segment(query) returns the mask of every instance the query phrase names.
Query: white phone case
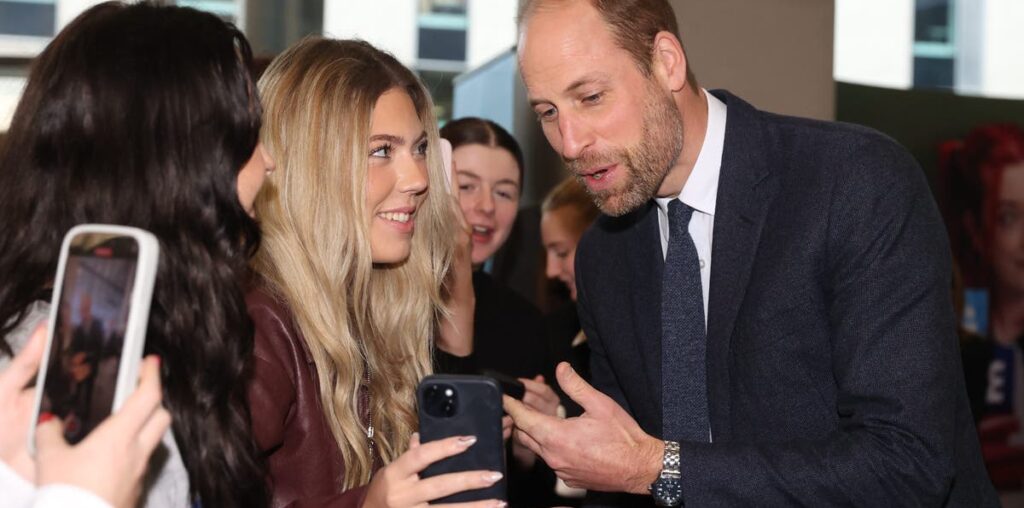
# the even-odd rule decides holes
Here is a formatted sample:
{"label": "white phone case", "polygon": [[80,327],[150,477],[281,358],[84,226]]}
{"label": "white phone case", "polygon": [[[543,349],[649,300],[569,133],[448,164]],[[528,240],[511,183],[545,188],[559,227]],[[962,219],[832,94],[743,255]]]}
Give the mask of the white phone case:
{"label": "white phone case", "polygon": [[138,255],[130,303],[130,308],[126,324],[112,407],[112,413],[117,411],[135,388],[137,384],[139,367],[144,349],[151,300],[159,259],[159,243],[155,236],[144,230],[132,227],[98,224],[84,224],[72,228],[64,237],[57,271],[55,279],[50,312],[46,345],[36,382],[36,391],[32,422],[28,445],[30,452],[35,453],[35,425],[38,421],[50,356],[63,288],[65,271],[72,239],[81,234],[107,234],[134,238],[138,246]]}

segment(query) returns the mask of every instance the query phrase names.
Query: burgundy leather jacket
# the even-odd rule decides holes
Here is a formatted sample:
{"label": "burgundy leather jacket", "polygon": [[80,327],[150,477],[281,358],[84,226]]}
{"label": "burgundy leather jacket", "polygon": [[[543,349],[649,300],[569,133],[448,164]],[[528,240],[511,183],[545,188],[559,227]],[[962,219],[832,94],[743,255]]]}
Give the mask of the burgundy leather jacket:
{"label": "burgundy leather jacket", "polygon": [[263,289],[254,288],[246,296],[248,310],[255,326],[254,371],[248,395],[251,408],[254,435],[267,460],[273,507],[361,507],[366,494],[366,486],[345,490],[341,486],[345,468],[339,448],[325,419],[319,396],[316,371],[305,341],[293,322],[292,312],[285,303],[276,299]]}

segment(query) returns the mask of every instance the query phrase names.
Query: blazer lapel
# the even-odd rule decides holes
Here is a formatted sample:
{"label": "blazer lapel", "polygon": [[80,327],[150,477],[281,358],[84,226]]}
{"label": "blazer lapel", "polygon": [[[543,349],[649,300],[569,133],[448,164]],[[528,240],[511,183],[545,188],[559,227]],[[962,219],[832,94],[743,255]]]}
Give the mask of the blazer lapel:
{"label": "blazer lapel", "polygon": [[758,110],[725,91],[714,91],[715,95],[727,105],[726,131],[716,204],[708,312],[707,359],[709,414],[713,440],[730,440],[730,378],[729,365],[730,343],[738,311],[744,297],[768,207],[777,190],[777,181],[769,176],[768,154],[763,146],[763,133]]}
{"label": "blazer lapel", "polygon": [[661,329],[660,317],[662,276],[664,260],[662,253],[657,209],[653,201],[647,204],[637,219],[637,225],[629,246],[629,256],[632,276],[629,282],[632,306],[633,331],[636,345],[644,366],[643,373],[638,373],[643,379],[648,401],[644,408],[633,408],[637,411],[643,410],[646,414],[637,416],[646,421],[644,427],[653,434],[660,435],[662,426]]}

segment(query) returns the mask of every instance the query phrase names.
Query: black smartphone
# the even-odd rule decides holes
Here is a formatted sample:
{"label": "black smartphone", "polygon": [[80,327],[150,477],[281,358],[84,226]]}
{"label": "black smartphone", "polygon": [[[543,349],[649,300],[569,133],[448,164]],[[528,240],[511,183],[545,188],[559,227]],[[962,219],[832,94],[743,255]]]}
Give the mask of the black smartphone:
{"label": "black smartphone", "polygon": [[493,378],[499,383],[502,393],[518,400],[522,400],[525,394],[525,385],[519,379],[491,369],[481,369],[480,374],[484,376]]}
{"label": "black smartphone", "polygon": [[466,491],[433,501],[437,503],[449,503],[492,499],[507,500],[507,480],[501,418],[503,414],[501,392],[495,379],[483,376],[433,375],[422,379],[417,391],[421,444],[455,436],[475,436],[478,441],[462,453],[431,464],[420,475],[425,478],[453,472],[482,470],[499,472],[506,476],[488,488]]}

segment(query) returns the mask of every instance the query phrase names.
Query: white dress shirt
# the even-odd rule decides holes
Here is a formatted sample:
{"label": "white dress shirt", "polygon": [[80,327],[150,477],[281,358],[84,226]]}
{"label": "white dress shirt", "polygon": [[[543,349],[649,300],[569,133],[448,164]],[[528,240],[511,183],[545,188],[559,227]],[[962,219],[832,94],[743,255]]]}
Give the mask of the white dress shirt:
{"label": "white dress shirt", "polygon": [[667,251],[669,238],[668,205],[672,200],[678,199],[695,210],[688,225],[688,231],[694,242],[700,263],[700,272],[703,297],[705,328],[707,324],[714,219],[726,126],[727,109],[725,104],[706,90],[702,90],[708,107],[707,127],[701,148],[692,171],[678,197],[656,198],[659,211],[660,238],[663,256],[667,256]]}

